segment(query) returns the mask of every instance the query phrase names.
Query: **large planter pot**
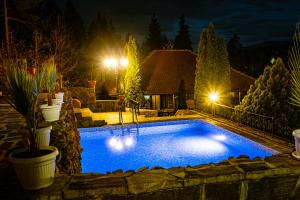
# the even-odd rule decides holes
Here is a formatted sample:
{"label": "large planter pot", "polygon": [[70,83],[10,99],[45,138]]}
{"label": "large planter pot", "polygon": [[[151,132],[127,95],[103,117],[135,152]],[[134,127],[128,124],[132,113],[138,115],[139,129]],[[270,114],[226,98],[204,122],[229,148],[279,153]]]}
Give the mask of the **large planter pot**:
{"label": "large planter pot", "polygon": [[295,157],[295,158],[300,159],[300,129],[295,129],[297,130],[294,130],[292,134],[293,134],[295,142],[295,147],[296,151],[291,154]]}
{"label": "large planter pot", "polygon": [[60,112],[60,107],[61,107],[60,105],[56,105],[48,106],[48,104],[42,104],[40,107],[42,112],[43,118],[44,116],[45,121],[50,122],[56,121],[59,120]]}
{"label": "large planter pot", "polygon": [[20,155],[26,151],[25,149],[19,149],[12,152],[9,156],[9,160],[13,165],[15,169],[18,178],[21,184],[24,189],[32,190],[44,188],[51,185],[53,183],[55,174],[55,164],[56,156],[58,155],[58,151],[56,147],[48,146],[49,147],[44,147],[40,150],[45,154],[38,157],[28,158],[20,158]]}
{"label": "large planter pot", "polygon": [[40,148],[44,146],[49,146],[50,140],[50,134],[52,127],[53,126],[47,126],[49,127],[41,128],[36,129],[36,137],[39,149]]}
{"label": "large planter pot", "polygon": [[95,80],[91,80],[89,81],[88,82],[88,88],[95,88],[96,86],[96,81]]}

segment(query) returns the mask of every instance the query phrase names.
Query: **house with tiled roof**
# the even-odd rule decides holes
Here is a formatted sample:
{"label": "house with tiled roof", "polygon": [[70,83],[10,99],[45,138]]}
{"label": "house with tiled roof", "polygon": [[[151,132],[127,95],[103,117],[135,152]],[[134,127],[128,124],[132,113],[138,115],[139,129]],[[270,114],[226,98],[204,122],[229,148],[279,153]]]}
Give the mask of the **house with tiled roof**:
{"label": "house with tiled roof", "polygon": [[[177,98],[180,81],[183,80],[185,84],[186,95],[187,99],[193,99],[195,77],[196,61],[197,55],[191,51],[187,50],[154,50],[145,58],[141,65],[141,72],[143,83],[144,94],[150,108],[158,110],[165,109],[175,109],[177,106]],[[231,90],[232,104],[236,104],[241,100],[255,80],[255,79],[235,69],[231,68]]]}

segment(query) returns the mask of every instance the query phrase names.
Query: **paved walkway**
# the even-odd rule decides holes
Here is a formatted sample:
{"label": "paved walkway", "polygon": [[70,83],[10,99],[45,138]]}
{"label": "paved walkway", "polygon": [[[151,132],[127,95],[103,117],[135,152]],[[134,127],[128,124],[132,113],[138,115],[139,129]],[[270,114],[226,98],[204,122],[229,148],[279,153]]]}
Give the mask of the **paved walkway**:
{"label": "paved walkway", "polygon": [[[93,120],[104,120],[106,121],[108,125],[112,125],[119,124],[119,113],[117,112],[110,112],[94,113],[89,110],[91,109],[86,108],[82,108],[81,111],[83,117],[92,117]],[[182,119],[199,118],[199,115],[197,114],[193,114],[195,115],[190,115],[172,116],[152,117],[145,117],[145,115],[138,115],[138,122],[147,122],[160,121],[173,120]],[[132,112],[128,111],[124,112],[122,112],[123,119],[123,123],[132,123]],[[135,120],[136,122],[136,117]]]}
{"label": "paved walkway", "polygon": [[25,125],[25,121],[24,118],[11,107],[8,105],[1,104],[0,107],[0,168],[5,167],[9,165],[7,158],[8,154],[9,154],[11,149],[15,148],[17,145],[21,145],[22,143],[22,129],[24,130]]}

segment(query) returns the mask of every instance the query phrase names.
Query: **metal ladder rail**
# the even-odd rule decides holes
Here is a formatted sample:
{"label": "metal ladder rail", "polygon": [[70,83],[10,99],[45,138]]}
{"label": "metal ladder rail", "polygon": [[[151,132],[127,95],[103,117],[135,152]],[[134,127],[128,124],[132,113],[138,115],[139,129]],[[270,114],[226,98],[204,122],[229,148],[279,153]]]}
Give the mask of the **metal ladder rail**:
{"label": "metal ladder rail", "polygon": [[123,121],[122,108],[122,106],[119,106],[119,124],[123,125],[121,126],[123,127],[124,126]]}
{"label": "metal ladder rail", "polygon": [[135,123],[134,121],[134,117],[136,118],[136,122],[138,125],[138,118],[139,106],[139,102],[132,99],[129,99],[130,104],[131,102],[132,108],[132,122]]}

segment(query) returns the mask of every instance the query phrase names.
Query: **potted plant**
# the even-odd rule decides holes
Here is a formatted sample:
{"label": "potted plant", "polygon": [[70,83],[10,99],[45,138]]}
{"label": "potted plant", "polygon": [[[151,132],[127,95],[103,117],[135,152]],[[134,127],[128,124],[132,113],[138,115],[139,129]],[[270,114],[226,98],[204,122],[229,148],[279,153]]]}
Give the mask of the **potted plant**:
{"label": "potted plant", "polygon": [[[291,93],[291,97],[290,99],[292,104],[298,107],[300,107],[300,25],[298,24],[296,28],[296,31],[293,40],[293,44],[289,51],[288,62],[290,68],[291,74],[291,86],[292,84]],[[295,158],[300,159],[300,129],[295,129],[297,130],[294,130],[292,134],[293,134],[295,141],[295,145],[296,151],[291,154],[295,157]]]}
{"label": "potted plant", "polygon": [[48,104],[42,104],[40,107],[42,111],[42,114],[45,120],[45,121],[50,122],[54,121],[59,120],[60,111],[61,107],[62,101],[61,99],[55,99],[55,92],[54,90],[56,82],[56,67],[53,59],[49,60],[43,64],[43,68],[45,69],[44,85],[44,86],[48,92],[47,98],[48,100]]}
{"label": "potted plant", "polygon": [[12,105],[25,119],[28,131],[24,136],[26,144],[27,144],[25,148],[17,149],[10,153],[9,158],[14,167],[19,180],[21,183],[24,189],[38,189],[46,187],[53,183],[55,168],[55,161],[58,151],[56,147],[50,146],[42,146],[38,145],[36,132],[37,124],[37,98],[41,89],[44,76],[44,70],[40,71],[36,76],[31,75],[27,70],[20,69],[15,62],[11,61],[10,62],[6,70],[7,80],[8,80],[7,87],[9,93],[8,97],[10,105]]}

